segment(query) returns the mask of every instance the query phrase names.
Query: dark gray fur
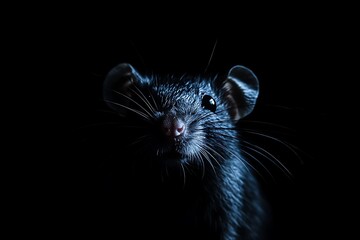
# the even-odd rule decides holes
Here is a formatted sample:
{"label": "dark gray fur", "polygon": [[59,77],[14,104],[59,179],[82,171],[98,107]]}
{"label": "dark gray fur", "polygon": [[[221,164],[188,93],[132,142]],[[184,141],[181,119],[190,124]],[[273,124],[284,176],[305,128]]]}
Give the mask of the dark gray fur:
{"label": "dark gray fur", "polygon": [[[111,172],[111,196],[114,206],[118,199],[122,199],[121,206],[111,208],[115,216],[126,221],[123,231],[129,231],[135,239],[138,230],[146,232],[147,238],[153,239],[216,239],[220,240],[251,239],[263,239],[263,225],[266,218],[265,205],[261,195],[261,189],[252,171],[241,154],[239,135],[236,124],[238,120],[250,114],[255,105],[259,90],[259,84],[254,72],[243,66],[234,66],[227,75],[210,78],[183,76],[144,76],[139,73],[129,64],[123,63],[112,69],[107,76],[104,85],[104,98],[110,108],[119,113],[123,128],[112,136],[113,145],[109,147],[111,154],[110,166]],[[185,131],[178,139],[166,138],[161,130],[163,126],[163,120],[170,118],[180,119],[185,125]],[[206,108],[202,102],[204,94],[210,96],[216,101],[216,109],[214,113]],[[125,209],[131,212],[125,214]]]}

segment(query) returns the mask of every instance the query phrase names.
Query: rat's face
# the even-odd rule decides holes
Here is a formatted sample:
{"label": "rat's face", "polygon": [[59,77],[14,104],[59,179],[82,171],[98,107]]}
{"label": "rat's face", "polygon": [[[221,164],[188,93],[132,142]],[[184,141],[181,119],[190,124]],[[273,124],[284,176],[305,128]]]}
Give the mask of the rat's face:
{"label": "rat's face", "polygon": [[[251,111],[257,96],[257,89],[253,89],[244,82],[237,82],[229,76],[225,80],[179,77],[148,78],[140,76],[129,64],[121,64],[110,72],[105,83],[104,95],[108,105],[117,111],[136,127],[130,132],[132,140],[139,148],[142,153],[152,159],[157,159],[169,165],[183,163],[195,165],[217,164],[232,152],[226,151],[232,143],[236,142],[236,133],[234,125],[238,119]],[[257,83],[253,86],[257,87]]]}
{"label": "rat's face", "polygon": [[144,126],[143,131],[143,147],[146,152],[154,158],[160,159],[170,164],[174,162],[198,163],[199,161],[215,161],[215,156],[220,154],[215,149],[226,147],[226,142],[223,141],[224,138],[219,135],[234,127],[226,105],[219,97],[219,95],[211,86],[212,80],[192,79],[161,78],[163,79],[149,80],[144,83],[135,83],[128,88],[128,95],[119,94],[122,99],[117,100],[129,109],[125,115],[130,119],[137,119],[139,125]]}

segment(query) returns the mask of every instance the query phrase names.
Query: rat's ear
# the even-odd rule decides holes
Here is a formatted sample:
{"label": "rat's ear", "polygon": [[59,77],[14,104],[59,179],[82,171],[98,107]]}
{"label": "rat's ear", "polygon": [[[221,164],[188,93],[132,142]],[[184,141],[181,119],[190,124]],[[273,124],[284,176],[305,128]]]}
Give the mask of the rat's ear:
{"label": "rat's ear", "polygon": [[255,105],[259,92],[259,83],[257,78],[255,74],[249,69],[243,66],[238,65],[231,68],[228,74],[226,79],[223,83],[222,87],[225,92],[225,96],[229,103],[230,107],[230,113],[234,121],[238,121],[239,119],[244,117],[251,113]]}
{"label": "rat's ear", "polygon": [[137,72],[130,64],[126,63],[121,63],[110,70],[105,79],[103,86],[103,96],[104,100],[108,106],[118,111],[122,111],[126,110],[120,105],[125,105],[129,101],[128,98],[132,95],[129,89],[135,82],[139,82],[141,80],[141,76]]}

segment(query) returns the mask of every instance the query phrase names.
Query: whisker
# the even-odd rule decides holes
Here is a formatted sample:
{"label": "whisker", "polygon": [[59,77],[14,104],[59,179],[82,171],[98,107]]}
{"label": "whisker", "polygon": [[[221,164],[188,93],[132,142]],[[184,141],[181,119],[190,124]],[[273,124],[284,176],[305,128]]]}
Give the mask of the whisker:
{"label": "whisker", "polygon": [[283,145],[284,146],[294,154],[298,159],[302,164],[303,162],[303,161],[299,154],[295,151],[293,145],[290,144],[275,137],[269,136],[269,135],[257,132],[254,131],[250,129],[241,129],[248,133],[255,135],[261,136],[265,138],[271,139]]}
{"label": "whisker", "polygon": [[155,110],[158,111],[159,111],[159,108],[152,93],[150,92],[149,94],[155,106]]}
{"label": "whisker", "polygon": [[150,118],[154,118],[152,114],[147,111],[143,106],[136,101],[125,94],[122,93],[114,90],[114,92],[115,92],[120,95],[126,98],[131,101],[138,106],[147,113]]}
{"label": "whisker", "polygon": [[[270,172],[262,162],[253,155],[245,150],[243,148],[241,152],[245,154],[253,159],[268,173],[275,183],[275,179],[271,172]],[[265,180],[265,179],[255,167],[253,168],[256,173],[264,180]]]}
{"label": "whisker", "polygon": [[[199,121],[204,119],[214,114],[214,113],[209,111],[209,112],[206,113],[196,118],[196,121]],[[227,110],[223,110],[216,112],[216,114],[218,114],[226,111]],[[224,122],[229,122],[225,120],[219,120],[215,122],[221,122],[219,123]]]}
{"label": "whisker", "polygon": [[[244,168],[249,172],[250,172],[249,168],[246,166],[249,166],[251,168],[260,175],[262,174],[258,173],[257,169],[250,164],[247,160],[247,159],[243,157],[240,155],[236,154],[229,150],[228,146],[225,146],[221,143],[220,142],[222,149],[223,149],[229,154],[233,157],[235,157],[239,162],[243,164]],[[222,157],[221,154],[220,156]]]}
{"label": "whisker", "polygon": [[215,127],[211,126],[209,127],[197,128],[197,130],[209,130],[207,129],[214,130],[222,130],[220,131],[226,130],[230,130],[237,131],[237,129],[233,127]]}
{"label": "whisker", "polygon": [[267,159],[281,170],[284,174],[290,178],[291,178],[292,174],[285,166],[281,161],[268,151],[265,149],[261,147],[250,143],[246,141],[241,141],[246,144],[247,144],[246,147],[251,150],[266,158]]}
{"label": "whisker", "polygon": [[184,165],[180,163],[181,169],[182,169],[183,177],[183,189],[185,187],[186,181],[186,176],[185,172]]}
{"label": "whisker", "polygon": [[181,75],[179,79],[179,81],[182,81],[183,79],[187,74],[185,73]]}
{"label": "whisker", "polygon": [[129,107],[125,105],[114,102],[109,100],[105,100],[105,101],[110,103],[124,108],[135,113],[144,118],[150,121],[151,119],[150,120],[149,116],[142,112],[135,109]]}
{"label": "whisker", "polygon": [[155,113],[155,110],[151,104],[141,90],[135,85],[134,86],[132,86],[136,89],[134,90],[130,88],[130,90],[138,96],[146,105],[151,111],[153,113]]}
{"label": "whisker", "polygon": [[[290,178],[291,175],[292,177],[292,174],[280,160],[272,154],[261,147],[257,145],[251,143],[245,140],[241,139],[241,141],[239,141],[239,144],[244,148],[246,147],[246,148],[255,152],[269,160],[276,166],[283,171],[285,175],[286,175]],[[249,153],[247,153],[251,156],[252,156],[255,161],[259,164],[269,173],[271,173],[269,171],[262,162]],[[221,134],[218,134],[225,137],[229,137],[235,139],[240,139],[240,138],[229,135],[219,133]],[[252,147],[254,147],[260,150],[257,150]],[[243,151],[245,152],[243,148],[242,150]],[[265,154],[263,153],[261,152],[265,152]]]}
{"label": "whisker", "polygon": [[[216,144],[220,144],[223,150],[224,149],[227,153],[227,154],[231,155],[231,156],[236,158],[244,167],[249,173],[250,171],[248,167],[248,166],[260,176],[262,177],[262,176],[258,170],[253,166],[251,164],[247,159],[242,156],[235,153],[229,150],[228,146],[226,146],[220,142]],[[230,137],[235,140],[239,140],[239,138],[234,136],[223,134],[218,134],[217,132],[217,135],[221,135],[226,137]],[[219,155],[219,153],[218,153],[212,149],[208,149],[211,150]],[[216,136],[214,136],[213,137],[216,141]],[[219,156],[225,159],[222,155]],[[240,148],[240,143],[239,146]],[[259,162],[261,165],[260,161]]]}
{"label": "whisker", "polygon": [[200,178],[204,179],[206,170],[205,162],[204,162],[203,158],[202,158],[200,153],[197,153],[197,158],[200,159],[202,171],[202,177]]}
{"label": "whisker", "polygon": [[93,123],[80,126],[79,129],[91,128],[94,127],[108,126],[114,126],[124,128],[132,128],[143,129],[146,127],[139,125],[124,125],[123,123],[119,122],[103,122],[99,123]]}
{"label": "whisker", "polygon": [[[211,167],[215,175],[217,175],[214,165],[212,163],[211,159],[208,157],[211,156],[214,160],[216,163],[217,161],[207,150],[202,147],[200,147],[200,151],[201,155],[205,158]],[[205,167],[204,170],[205,172]]]}
{"label": "whisker", "polygon": [[151,138],[151,136],[147,134],[148,135],[143,135],[139,137],[135,140],[132,142],[128,144],[128,146],[132,146],[137,144],[141,142],[142,141],[143,141],[147,138]]}
{"label": "whisker", "polygon": [[199,121],[204,119],[212,115],[212,113],[208,113],[204,114],[196,118],[196,121]]}
{"label": "whisker", "polygon": [[204,145],[202,149],[208,153],[221,169],[222,166],[221,165],[218,161],[209,151],[213,152],[215,154],[220,157],[223,161],[226,161],[226,159],[219,153],[213,149],[208,146],[209,145]]}
{"label": "whisker", "polygon": [[228,134],[227,134],[223,132],[216,132],[216,135],[221,136],[228,138],[231,138],[235,140],[239,140],[240,139],[239,136],[235,136]]}
{"label": "whisker", "polygon": [[282,125],[274,123],[262,121],[248,120],[242,120],[242,122],[247,123],[254,123],[266,125],[273,127],[275,127],[279,128],[293,132],[295,132],[295,130],[289,127]]}
{"label": "whisker", "polygon": [[212,50],[208,63],[204,71],[204,74],[206,72],[210,64],[214,54],[215,50],[218,40],[217,38],[216,40]]}

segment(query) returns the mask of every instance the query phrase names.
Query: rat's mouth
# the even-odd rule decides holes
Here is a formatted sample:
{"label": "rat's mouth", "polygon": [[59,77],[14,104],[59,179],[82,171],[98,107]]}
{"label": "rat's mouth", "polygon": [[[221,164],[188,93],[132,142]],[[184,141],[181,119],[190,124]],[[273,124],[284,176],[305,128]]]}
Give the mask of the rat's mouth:
{"label": "rat's mouth", "polygon": [[168,140],[162,143],[159,149],[162,149],[158,152],[160,152],[161,159],[166,162],[178,161],[176,162],[178,162],[185,158],[186,152],[186,145],[182,138],[175,138],[171,140],[173,141],[168,141]]}
{"label": "rat's mouth", "polygon": [[171,145],[173,146],[168,146],[162,149],[161,153],[160,158],[161,161],[166,164],[170,164],[175,163],[175,164],[184,162],[185,161],[186,161],[188,155],[184,146],[176,145]]}
{"label": "rat's mouth", "polygon": [[171,142],[164,142],[161,144],[159,144],[159,151],[157,151],[157,154],[162,162],[168,163],[173,162],[182,163],[190,161],[195,157],[191,157],[193,156],[199,156],[199,147],[197,147],[201,144],[196,144],[196,142],[189,142],[188,139],[180,138],[177,139]]}

